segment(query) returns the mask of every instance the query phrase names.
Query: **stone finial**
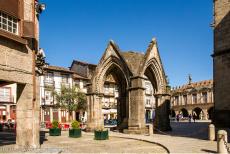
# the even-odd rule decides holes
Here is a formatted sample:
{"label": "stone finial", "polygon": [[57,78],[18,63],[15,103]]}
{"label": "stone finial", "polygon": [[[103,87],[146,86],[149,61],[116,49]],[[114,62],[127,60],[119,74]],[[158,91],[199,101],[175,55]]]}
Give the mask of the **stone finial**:
{"label": "stone finial", "polygon": [[189,85],[192,83],[192,79],[191,74],[188,75]]}
{"label": "stone finial", "polygon": [[113,44],[115,43],[111,38],[109,42]]}
{"label": "stone finial", "polygon": [[152,37],[152,42],[156,43],[156,41],[157,41],[155,37],[153,39]]}

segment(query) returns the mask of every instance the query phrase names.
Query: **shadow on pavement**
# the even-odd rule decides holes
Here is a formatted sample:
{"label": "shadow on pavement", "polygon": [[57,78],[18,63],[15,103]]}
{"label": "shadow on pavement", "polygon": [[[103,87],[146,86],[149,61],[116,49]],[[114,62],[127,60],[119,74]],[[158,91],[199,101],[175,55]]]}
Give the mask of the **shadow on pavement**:
{"label": "shadow on pavement", "polygon": [[[9,145],[17,144],[16,143],[16,132],[15,134],[14,130],[9,130],[11,129],[7,130],[9,129],[5,129],[2,131],[0,131],[0,146]],[[40,144],[43,144],[44,141],[47,141],[46,137],[45,139],[45,134],[49,132],[47,131],[40,131]]]}
{"label": "shadow on pavement", "polygon": [[201,149],[201,151],[208,153],[218,153],[216,151],[204,149]]}
{"label": "shadow on pavement", "polygon": [[43,144],[44,141],[47,141],[46,136],[45,134],[50,132],[46,131],[40,131],[40,144]]}
{"label": "shadow on pavement", "polygon": [[0,131],[0,146],[7,145],[16,144],[16,135],[14,131],[15,130],[7,129],[2,130],[4,131]]}
{"label": "shadow on pavement", "polygon": [[208,124],[209,126],[210,122],[190,122],[192,123],[186,122],[171,122],[172,131],[166,131],[164,135],[178,136],[181,137],[195,138],[197,139],[208,140]]}

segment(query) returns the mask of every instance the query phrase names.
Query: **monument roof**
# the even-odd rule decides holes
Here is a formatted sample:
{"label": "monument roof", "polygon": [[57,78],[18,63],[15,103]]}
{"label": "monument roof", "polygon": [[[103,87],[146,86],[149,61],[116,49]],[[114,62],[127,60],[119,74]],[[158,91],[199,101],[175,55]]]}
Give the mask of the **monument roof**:
{"label": "monument roof", "polygon": [[145,54],[140,52],[128,51],[127,52],[124,51],[120,52],[120,53],[125,60],[128,66],[132,72],[137,72],[139,67],[141,64],[141,63],[144,59]]}

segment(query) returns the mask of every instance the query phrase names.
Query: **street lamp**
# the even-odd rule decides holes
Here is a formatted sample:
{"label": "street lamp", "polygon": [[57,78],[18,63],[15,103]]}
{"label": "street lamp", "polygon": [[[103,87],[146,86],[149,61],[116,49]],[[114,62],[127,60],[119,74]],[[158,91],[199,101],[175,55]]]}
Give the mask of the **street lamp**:
{"label": "street lamp", "polygon": [[37,13],[41,14],[46,8],[46,5],[43,3],[38,3],[36,0],[35,4],[35,8]]}

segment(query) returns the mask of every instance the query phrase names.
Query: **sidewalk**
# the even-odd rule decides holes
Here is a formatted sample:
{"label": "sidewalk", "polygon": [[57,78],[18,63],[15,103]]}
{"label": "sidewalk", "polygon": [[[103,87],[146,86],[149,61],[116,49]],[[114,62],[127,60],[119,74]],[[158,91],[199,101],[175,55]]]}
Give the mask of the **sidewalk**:
{"label": "sidewalk", "polygon": [[155,134],[150,136],[142,135],[125,134],[114,132],[110,132],[110,136],[125,138],[129,138],[141,140],[158,143],[162,145],[168,149],[170,153],[206,153],[204,152],[212,153],[216,153],[217,147],[216,141],[210,141],[197,139],[184,137],[180,137],[165,135]]}

